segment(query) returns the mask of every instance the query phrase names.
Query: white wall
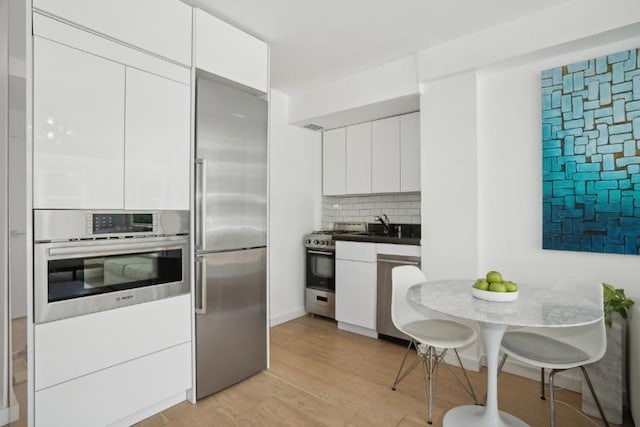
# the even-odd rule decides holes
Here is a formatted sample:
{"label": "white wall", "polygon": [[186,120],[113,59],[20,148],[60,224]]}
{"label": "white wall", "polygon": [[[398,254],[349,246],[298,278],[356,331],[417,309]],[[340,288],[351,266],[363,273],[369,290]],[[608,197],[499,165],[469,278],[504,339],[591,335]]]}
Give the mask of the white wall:
{"label": "white wall", "polygon": [[476,277],[478,254],[477,245],[477,212],[476,111],[476,77],[474,71],[424,85],[424,92],[421,98],[421,170],[422,192],[422,264],[427,279]]}
{"label": "white wall", "polygon": [[288,124],[289,98],[285,95],[272,89],[270,103],[270,218],[269,231],[270,257],[269,261],[270,275],[270,315],[272,326],[305,314],[304,305],[305,275],[305,254],[302,236],[320,227],[321,217],[321,134],[297,127]]}
{"label": "white wall", "polygon": [[[640,21],[640,3],[623,0],[605,3],[588,0],[578,0],[560,8],[565,12],[574,8],[584,20],[567,19],[561,32],[544,31],[556,18],[552,11],[519,20],[520,26],[507,24],[489,51],[479,46],[502,30],[495,28],[465,41],[459,41],[420,53],[420,75],[425,89],[421,99],[422,135],[422,174],[423,264],[428,277],[477,276],[495,268],[514,281],[544,286],[552,284],[558,277],[570,276],[609,282],[624,289],[640,306],[640,258],[636,256],[541,250],[542,205],[540,71],[545,69],[640,46],[637,30],[630,35],[629,28],[637,28]],[[640,384],[638,360],[630,360],[635,377],[631,378],[632,411],[637,421],[640,416]],[[630,328],[630,335],[640,334],[636,321]],[[465,247],[462,236],[466,227],[470,239]],[[634,313],[640,316],[640,307],[635,306]],[[452,215],[443,215],[449,209]]]}
{"label": "white wall", "polygon": [[640,46],[640,36],[632,39],[559,56],[540,56],[521,66],[480,72],[478,83],[478,129],[479,231],[480,271],[499,269],[507,276],[523,282],[549,284],[558,276],[583,276],[592,280],[606,281],[626,289],[627,295],[640,298],[640,260],[638,256],[542,250],[541,139],[540,71],[550,68]]}

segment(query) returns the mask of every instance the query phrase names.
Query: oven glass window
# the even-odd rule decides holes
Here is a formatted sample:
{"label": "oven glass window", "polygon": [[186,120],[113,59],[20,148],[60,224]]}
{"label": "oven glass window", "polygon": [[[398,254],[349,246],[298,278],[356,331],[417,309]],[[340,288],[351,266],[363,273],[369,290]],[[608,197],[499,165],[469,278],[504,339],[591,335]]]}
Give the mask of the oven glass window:
{"label": "oven glass window", "polygon": [[52,302],[123,290],[131,289],[167,283],[182,281],[182,249],[175,249],[123,255],[114,255],[99,257],[87,257],[74,259],[52,260],[48,261],[48,301]]}
{"label": "oven glass window", "polygon": [[321,254],[308,251],[307,254],[307,266],[306,270],[307,282],[306,287],[328,291],[335,291],[335,267],[334,254],[330,252]]}

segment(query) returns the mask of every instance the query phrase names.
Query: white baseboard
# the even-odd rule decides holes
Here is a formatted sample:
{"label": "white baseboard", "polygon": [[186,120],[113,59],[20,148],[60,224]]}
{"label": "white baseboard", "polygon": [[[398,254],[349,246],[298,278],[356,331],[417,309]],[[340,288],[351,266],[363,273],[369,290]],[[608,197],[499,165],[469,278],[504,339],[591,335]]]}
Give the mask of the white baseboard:
{"label": "white baseboard", "polygon": [[270,317],[270,325],[275,326],[286,322],[306,315],[306,312],[303,306],[299,308],[286,313]]}
{"label": "white baseboard", "polygon": [[[556,373],[554,380],[554,386],[581,393],[582,389],[581,390],[582,379],[579,369],[574,369]],[[539,382],[540,380],[540,369],[520,362],[511,358],[508,358],[503,368],[503,371]],[[545,370],[545,383],[548,383],[548,378],[549,370]]]}
{"label": "white baseboard", "polygon": [[377,339],[378,337],[377,331],[367,328],[342,322],[338,322],[337,327],[339,329],[358,334]]}
{"label": "white baseboard", "polygon": [[11,393],[9,406],[0,410],[0,427],[14,422],[19,419],[19,406],[12,386],[9,393]]}
{"label": "white baseboard", "polygon": [[112,427],[125,427],[133,425],[162,411],[187,399],[186,391],[177,394],[171,397],[131,415],[112,424]]}

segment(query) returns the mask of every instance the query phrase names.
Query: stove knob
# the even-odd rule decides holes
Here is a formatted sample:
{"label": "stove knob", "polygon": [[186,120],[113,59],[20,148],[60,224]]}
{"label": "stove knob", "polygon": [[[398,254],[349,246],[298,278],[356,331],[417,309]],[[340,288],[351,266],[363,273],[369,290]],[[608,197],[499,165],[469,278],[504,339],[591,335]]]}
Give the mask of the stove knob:
{"label": "stove knob", "polygon": [[311,239],[305,239],[305,244],[307,245],[311,244]]}
{"label": "stove knob", "polygon": [[314,240],[314,244],[317,245],[319,244],[319,242],[316,238],[316,240]]}

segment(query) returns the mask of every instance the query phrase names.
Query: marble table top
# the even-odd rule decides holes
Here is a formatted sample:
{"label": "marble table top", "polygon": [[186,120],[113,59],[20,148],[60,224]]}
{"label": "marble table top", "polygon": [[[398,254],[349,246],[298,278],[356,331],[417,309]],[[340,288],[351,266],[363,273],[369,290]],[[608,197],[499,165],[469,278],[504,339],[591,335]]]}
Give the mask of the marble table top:
{"label": "marble table top", "polygon": [[580,296],[567,294],[550,289],[519,285],[519,296],[517,300],[512,302],[490,302],[473,297],[471,291],[474,280],[441,280],[427,282],[415,285],[410,288],[407,295],[408,300],[417,308],[423,307],[447,315],[481,322],[523,327],[565,327],[585,325],[597,322],[602,319],[603,313],[602,307]]}

